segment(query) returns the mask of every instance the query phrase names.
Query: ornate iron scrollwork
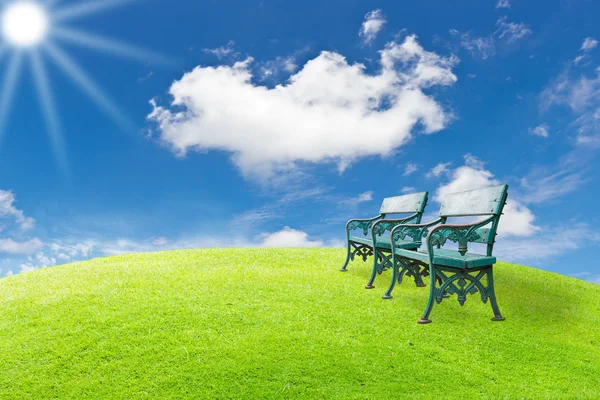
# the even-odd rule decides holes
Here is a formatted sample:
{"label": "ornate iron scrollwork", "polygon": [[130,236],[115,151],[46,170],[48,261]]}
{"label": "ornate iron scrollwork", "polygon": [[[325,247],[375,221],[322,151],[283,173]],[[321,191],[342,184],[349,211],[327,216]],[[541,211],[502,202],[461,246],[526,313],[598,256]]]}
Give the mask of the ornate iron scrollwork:
{"label": "ornate iron scrollwork", "polygon": [[442,225],[435,228],[429,236],[428,241],[429,250],[432,250],[433,246],[442,247],[446,242],[448,240],[458,244],[458,252],[463,256],[467,253],[468,245],[467,247],[468,242],[473,242],[482,238],[477,232],[476,229],[486,225],[491,222],[492,222],[495,217],[491,217],[483,221],[470,225]]}
{"label": "ornate iron scrollwork", "polygon": [[433,233],[429,240],[433,246],[442,247],[446,242],[448,240],[459,244],[458,249],[459,253],[464,256],[467,251],[467,243],[480,239],[479,234],[474,230],[470,228],[461,229],[449,227],[446,227]]}
{"label": "ornate iron scrollwork", "polygon": [[368,235],[369,231],[372,227],[374,222],[374,220],[353,220],[348,223],[348,231],[351,231],[356,229],[361,228],[363,229],[363,233],[364,235]]}
{"label": "ornate iron scrollwork", "polygon": [[465,303],[467,294],[474,294],[479,291],[482,301],[486,304],[489,296],[487,288],[481,281],[491,267],[489,267],[476,271],[477,274],[464,270],[453,270],[451,276],[448,276],[438,269],[436,269],[436,274],[441,278],[443,282],[440,287],[435,289],[435,299],[438,304],[442,301],[444,293],[453,294],[457,294],[459,302],[461,306]]}
{"label": "ornate iron scrollwork", "polygon": [[417,227],[405,226],[394,230],[392,237],[392,242],[396,243],[400,240],[405,240],[406,237],[410,237],[416,242],[420,243],[422,238],[426,237],[428,230],[421,227]]}
{"label": "ornate iron scrollwork", "polygon": [[352,245],[354,249],[351,253],[349,258],[353,261],[356,255],[362,257],[363,261],[367,262],[366,261],[369,256],[373,255],[373,249],[369,246],[358,244],[358,245],[353,243]]}
{"label": "ornate iron scrollwork", "polygon": [[379,256],[377,261],[378,261],[376,265],[377,273],[380,274],[384,271],[393,268],[393,254],[391,254],[391,253],[387,255],[381,254],[381,251],[378,251]]}
{"label": "ornate iron scrollwork", "polygon": [[392,231],[396,226],[408,223],[410,221],[418,217],[419,215],[415,214],[411,216],[403,219],[393,220],[383,220],[377,221],[374,225],[372,229],[374,235],[378,235],[379,236],[383,234],[387,231]]}

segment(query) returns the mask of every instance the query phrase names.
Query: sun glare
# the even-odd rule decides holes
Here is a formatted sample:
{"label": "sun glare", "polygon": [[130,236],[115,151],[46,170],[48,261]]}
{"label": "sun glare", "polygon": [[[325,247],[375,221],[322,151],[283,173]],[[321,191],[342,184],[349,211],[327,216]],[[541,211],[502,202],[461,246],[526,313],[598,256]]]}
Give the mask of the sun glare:
{"label": "sun glare", "polygon": [[0,0],[0,146],[5,131],[7,119],[11,114],[12,105],[25,64],[29,63],[42,112],[59,166],[64,174],[68,176],[68,168],[57,105],[54,100],[51,78],[47,70],[47,60],[51,62],[68,77],[103,111],[126,131],[132,131],[134,126],[129,119],[104,91],[66,51],[62,49],[61,42],[66,42],[79,47],[95,50],[147,63],[174,65],[171,61],[151,51],[68,26],[69,22],[89,15],[116,8],[139,0],[82,0],[78,2],[61,2],[57,0]]}
{"label": "sun glare", "polygon": [[6,41],[14,46],[23,47],[30,47],[39,44],[45,37],[48,31],[48,18],[46,12],[43,7],[33,2],[23,1],[19,1],[8,6],[4,11],[1,18],[2,33]]}

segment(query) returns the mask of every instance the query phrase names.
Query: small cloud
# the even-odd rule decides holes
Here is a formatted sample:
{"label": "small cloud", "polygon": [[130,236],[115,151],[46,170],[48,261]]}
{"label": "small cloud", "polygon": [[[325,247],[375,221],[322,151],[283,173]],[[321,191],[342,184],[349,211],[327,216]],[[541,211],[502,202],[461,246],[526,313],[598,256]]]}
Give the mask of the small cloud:
{"label": "small cloud", "polygon": [[340,203],[350,205],[357,205],[361,203],[372,201],[373,197],[373,192],[371,191],[367,191],[362,193],[355,197],[348,198],[341,201],[340,202]]}
{"label": "small cloud", "polygon": [[6,238],[4,239],[0,239],[0,253],[3,253],[19,255],[29,255],[35,253],[43,248],[43,244],[40,240],[36,238],[21,242],[17,242],[10,238]]}
{"label": "small cloud", "polygon": [[586,37],[580,49],[581,50],[586,52],[591,50],[597,47],[598,43],[598,41],[590,37]]}
{"label": "small cloud", "polygon": [[509,22],[506,16],[497,19],[497,24],[498,28],[495,33],[500,39],[504,39],[508,43],[513,43],[533,33],[529,26],[523,23],[519,23]]}
{"label": "small cloud", "polygon": [[286,248],[309,247],[319,247],[323,246],[323,242],[319,240],[310,240],[307,233],[302,231],[293,229],[289,227],[284,227],[282,230],[274,233],[266,233],[262,235],[262,241],[260,247],[279,247]]}
{"label": "small cloud", "polygon": [[[460,45],[471,53],[475,57],[485,60],[495,55],[497,46],[504,44],[511,44],[533,33],[529,26],[523,23],[519,23],[509,22],[506,16],[499,18],[496,23],[497,29],[493,32],[485,36],[477,37],[472,37],[470,32],[461,33],[455,29],[449,29],[450,35],[460,38]],[[498,3],[508,4],[510,3],[501,1]]]}
{"label": "small cloud", "polygon": [[414,187],[406,186],[402,188],[401,188],[400,192],[403,194],[412,193],[416,192],[416,188]]}
{"label": "small cloud", "polygon": [[476,77],[478,75],[470,73],[466,75],[468,76],[468,77],[472,79]]}
{"label": "small cloud", "polygon": [[574,65],[577,65],[583,60],[587,57],[584,53],[583,55],[580,55],[575,58],[573,62]]}
{"label": "small cloud", "polygon": [[160,237],[153,239],[152,242],[153,245],[158,247],[162,247],[169,243],[169,241],[167,238],[163,237]]}
{"label": "small cloud", "polygon": [[418,166],[415,164],[410,163],[405,166],[405,167],[403,175],[406,176],[408,176],[418,171]]}
{"label": "small cloud", "polygon": [[215,55],[219,60],[220,60],[227,56],[235,54],[234,50],[235,42],[230,40],[227,44],[227,45],[212,49],[207,49],[209,48],[201,49],[206,53]]}
{"label": "small cloud", "polygon": [[499,0],[496,5],[496,8],[510,8],[511,6],[510,0]]}
{"label": "small cloud", "polygon": [[288,57],[278,57],[274,60],[268,61],[260,68],[262,75],[263,80],[273,77],[278,77],[281,71],[284,71],[289,74],[293,74],[297,71],[299,67],[296,61],[295,56],[290,56]]}
{"label": "small cloud", "polygon": [[10,218],[19,225],[22,230],[29,230],[35,226],[35,219],[25,216],[22,210],[15,208],[16,198],[12,191],[8,191],[0,190],[0,219],[5,218]]}
{"label": "small cloud", "polygon": [[538,126],[533,128],[529,128],[529,134],[540,137],[547,138],[549,135],[549,128],[547,124],[542,124]]}
{"label": "small cloud", "polygon": [[[474,57],[478,57],[485,60],[494,55],[495,55],[495,42],[493,37],[489,36],[483,37],[472,38],[468,32],[466,33],[460,34],[461,46],[470,52]],[[453,31],[457,32],[455,35],[459,33],[456,30],[451,30],[451,35]]]}
{"label": "small cloud", "polygon": [[376,37],[379,32],[387,21],[386,21],[385,17],[380,9],[376,9],[366,14],[365,19],[362,25],[361,29],[358,36],[362,39],[364,44],[368,44],[372,42]]}
{"label": "small cloud", "polygon": [[447,163],[440,163],[430,170],[426,175],[427,178],[438,177],[450,173],[449,168],[448,167],[452,164],[449,162]]}
{"label": "small cloud", "polygon": [[138,82],[141,83],[147,80],[153,76],[154,74],[154,72],[153,71],[149,71],[146,75],[137,79]]}

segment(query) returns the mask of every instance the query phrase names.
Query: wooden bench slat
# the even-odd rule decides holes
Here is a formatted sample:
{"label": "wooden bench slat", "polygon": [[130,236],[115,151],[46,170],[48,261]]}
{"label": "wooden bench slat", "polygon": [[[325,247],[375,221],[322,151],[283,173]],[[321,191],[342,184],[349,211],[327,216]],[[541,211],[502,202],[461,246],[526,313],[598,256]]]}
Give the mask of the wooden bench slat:
{"label": "wooden bench slat", "polygon": [[499,215],[504,205],[505,197],[508,185],[499,185],[495,186],[479,189],[456,193],[447,194],[440,209],[439,215],[443,217],[464,216],[491,215]]}
{"label": "wooden bench slat", "polygon": [[[349,240],[353,242],[367,245],[372,247],[372,240],[370,237],[350,236]],[[391,249],[391,244],[389,236],[382,236],[377,238],[377,247]],[[418,247],[417,243],[410,241],[398,241],[397,247],[402,248],[410,248],[414,249]]]}
{"label": "wooden bench slat", "polygon": [[[473,253],[467,253],[463,256],[457,251],[446,249],[434,249],[434,262],[436,265],[440,265],[457,268],[475,268],[489,265],[493,265],[496,261],[496,257],[481,255]],[[401,249],[397,249],[394,254],[427,263],[429,262],[429,255],[426,249],[421,249],[417,251],[413,251]]]}
{"label": "wooden bench slat", "polygon": [[426,205],[428,192],[422,192],[416,193],[394,197],[384,198],[380,211],[381,214],[411,213],[422,213]]}

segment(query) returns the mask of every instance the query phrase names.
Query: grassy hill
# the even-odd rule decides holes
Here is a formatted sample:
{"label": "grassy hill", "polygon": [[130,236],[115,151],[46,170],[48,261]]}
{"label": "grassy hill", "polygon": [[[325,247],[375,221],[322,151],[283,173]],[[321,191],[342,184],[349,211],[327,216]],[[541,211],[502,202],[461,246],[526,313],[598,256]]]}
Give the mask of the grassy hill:
{"label": "grassy hill", "polygon": [[375,290],[363,290],[371,265],[354,261],[346,274],[338,272],[345,255],[340,249],[226,249],[220,250],[176,251],[111,257],[36,271],[0,280],[0,398],[163,398],[327,398],[385,399],[398,398],[598,398],[600,391],[600,286],[575,279],[522,266],[500,263],[496,267],[496,291],[505,322],[490,322],[491,308],[474,295],[462,308],[454,298],[433,307],[432,324],[423,326],[416,323],[425,305],[428,292],[408,281],[397,287],[394,300],[381,300],[390,275],[378,277]]}

